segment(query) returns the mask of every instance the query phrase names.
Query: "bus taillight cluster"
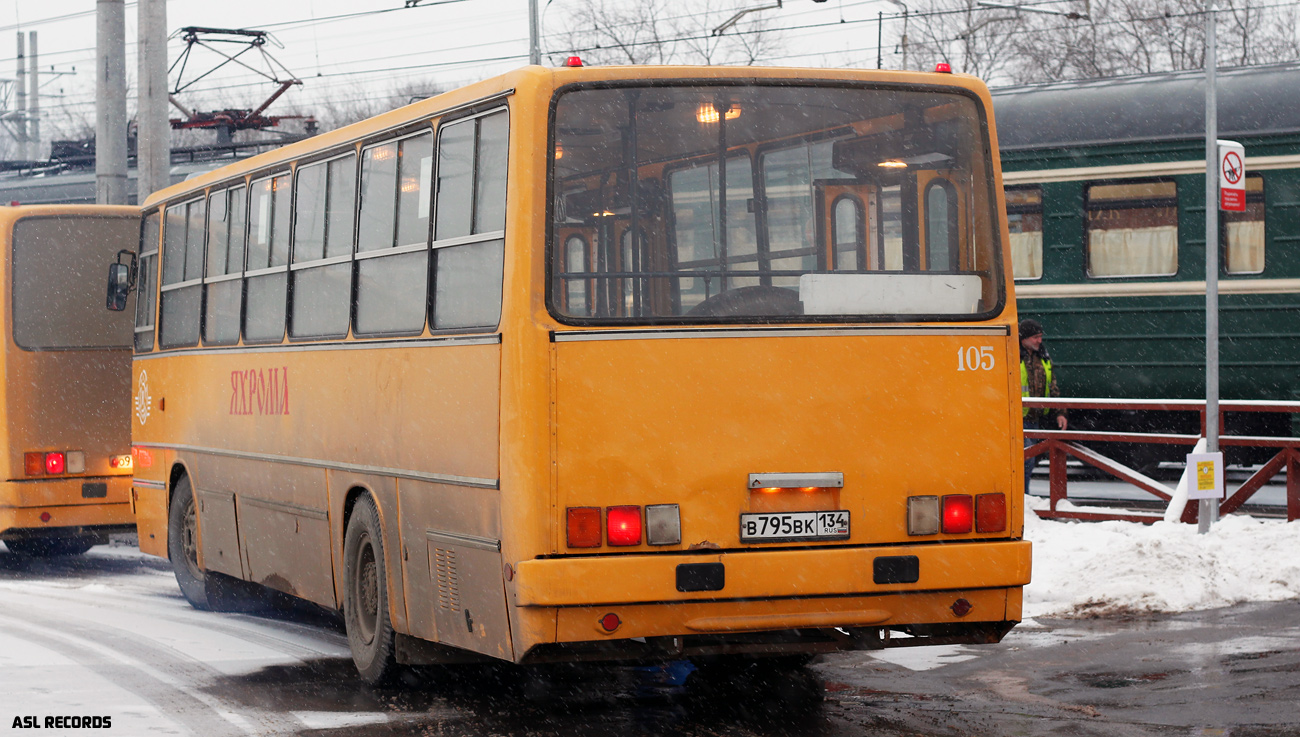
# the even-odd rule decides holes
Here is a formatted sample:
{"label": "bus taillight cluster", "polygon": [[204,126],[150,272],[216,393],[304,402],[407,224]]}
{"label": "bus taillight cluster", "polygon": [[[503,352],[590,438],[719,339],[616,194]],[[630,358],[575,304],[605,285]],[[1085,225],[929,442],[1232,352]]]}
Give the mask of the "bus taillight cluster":
{"label": "bus taillight cluster", "polygon": [[48,452],[28,452],[24,454],[25,476],[46,476],[85,473],[85,454],[81,451],[50,451]]}
{"label": "bus taillight cluster", "polygon": [[[615,548],[641,545],[644,529],[647,545],[675,545],[681,542],[679,509],[677,504],[646,505],[643,518],[641,505],[612,506],[603,509],[599,507],[570,507],[566,509],[566,541],[569,548],[599,548],[604,543]],[[602,511],[604,522],[602,531]]]}
{"label": "bus taillight cluster", "polygon": [[980,533],[1003,532],[1007,527],[1006,498],[1002,493],[975,495],[916,496],[908,498],[907,518],[909,535],[958,534],[970,533],[973,529]]}

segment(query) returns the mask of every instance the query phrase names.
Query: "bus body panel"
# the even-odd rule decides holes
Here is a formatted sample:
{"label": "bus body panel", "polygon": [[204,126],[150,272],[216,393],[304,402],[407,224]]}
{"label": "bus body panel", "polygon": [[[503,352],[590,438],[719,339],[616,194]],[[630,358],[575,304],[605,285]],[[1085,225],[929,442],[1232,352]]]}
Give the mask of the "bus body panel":
{"label": "bus body panel", "polygon": [[[4,385],[0,440],[6,446],[0,460],[0,535],[18,538],[31,535],[78,536],[132,526],[130,466],[119,462],[131,453],[129,414],[130,378],[129,317],[102,314],[103,276],[121,249],[132,250],[139,212],[131,207],[63,206],[0,207],[0,227],[4,256],[0,263],[4,344],[0,364]],[[25,453],[81,451],[85,471],[52,475],[29,475],[25,466]],[[14,258],[24,258],[22,278],[29,280],[19,289],[14,282],[19,277]],[[19,346],[20,337],[36,344]],[[102,343],[90,347],[79,340]],[[21,333],[14,323],[23,319]]]}
{"label": "bus body panel", "polygon": [[[1016,434],[1008,415],[1007,328],[953,328],[948,335],[926,334],[932,330],[899,328],[897,335],[840,336],[828,329],[822,335],[774,337],[699,337],[687,331],[670,338],[557,342],[557,457],[559,497],[554,524],[562,529],[566,507],[669,504],[680,506],[681,540],[678,546],[583,549],[559,549],[563,553],[681,550],[712,544],[728,550],[741,547],[739,514],[750,512],[849,510],[851,537],[833,544],[916,543],[906,529],[908,496],[994,493],[1016,498],[1013,470],[1021,461],[1006,439]],[[796,489],[748,489],[749,473],[843,473],[843,486],[818,493]],[[970,370],[957,354],[982,355],[985,363]],[[973,531],[967,534],[927,537],[947,541],[991,536]]]}

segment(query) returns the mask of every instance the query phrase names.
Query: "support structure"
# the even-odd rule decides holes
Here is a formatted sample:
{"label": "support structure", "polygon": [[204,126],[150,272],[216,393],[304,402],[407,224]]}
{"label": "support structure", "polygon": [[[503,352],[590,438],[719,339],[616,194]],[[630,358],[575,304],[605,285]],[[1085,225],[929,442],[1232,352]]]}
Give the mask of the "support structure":
{"label": "support structure", "polygon": [[97,0],[96,99],[96,202],[100,204],[127,205],[127,136],[125,62],[125,0]]}
{"label": "support structure", "polygon": [[30,91],[28,103],[27,126],[27,136],[29,143],[29,158],[37,160],[44,158],[41,147],[40,104],[40,80],[37,31],[30,31],[28,35],[29,43],[29,59]]}
{"label": "support structure", "polygon": [[27,118],[27,93],[25,41],[24,31],[18,30],[17,35],[16,57],[15,109],[16,115],[14,119],[18,158],[24,161],[31,160],[28,149]]}
{"label": "support structure", "polygon": [[166,0],[138,0],[138,46],[137,171],[137,201],[143,203],[151,193],[168,186],[171,153],[168,93],[167,64]]}
{"label": "support structure", "polygon": [[[1219,383],[1218,244],[1218,191],[1219,177],[1218,164],[1216,76],[1217,61],[1215,17],[1218,9],[1211,0],[1206,13],[1206,58],[1205,62],[1206,90],[1205,96],[1206,206],[1205,218],[1206,322],[1206,452],[1214,453],[1219,451]],[[1199,531],[1204,535],[1217,518],[1218,505],[1215,500],[1205,499],[1199,501]]]}

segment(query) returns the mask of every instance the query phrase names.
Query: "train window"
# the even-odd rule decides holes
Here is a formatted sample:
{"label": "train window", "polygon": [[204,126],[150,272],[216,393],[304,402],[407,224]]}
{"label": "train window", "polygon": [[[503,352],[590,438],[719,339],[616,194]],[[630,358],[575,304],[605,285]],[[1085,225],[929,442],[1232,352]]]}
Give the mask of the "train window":
{"label": "train window", "polygon": [[350,314],[356,154],[349,154],[332,160],[298,168],[296,184],[296,218],[291,273],[293,285],[290,336],[296,338],[344,337],[347,333]]}
{"label": "train window", "polygon": [[1089,277],[1171,276],[1177,273],[1178,215],[1176,184],[1171,181],[1138,181],[1134,182],[1092,184],[1087,186],[1086,200],[1087,222],[1087,268]]}
{"label": "train window", "polygon": [[466,119],[442,127],[438,145],[438,166],[434,274],[435,291],[432,306],[431,325],[436,329],[491,328],[500,322],[504,255],[504,232],[507,165],[508,119],[505,109]]}
{"label": "train window", "polygon": [[206,200],[201,198],[166,208],[165,214],[159,343],[164,348],[196,345],[199,339],[204,236],[206,221]]}
{"label": "train window", "polygon": [[357,257],[356,332],[360,334],[412,334],[423,330],[427,303],[429,225],[433,169],[433,132],[423,133],[366,149],[362,155],[360,233]]}
{"label": "train window", "polygon": [[141,231],[140,262],[137,280],[137,291],[135,325],[135,351],[146,352],[153,350],[155,322],[155,299],[160,233],[160,219],[159,212],[155,210],[144,219]]}
{"label": "train window", "polygon": [[246,187],[240,186],[215,192],[209,196],[208,215],[208,246],[207,271],[204,281],[205,298],[204,305],[203,338],[206,345],[232,345],[238,341],[242,302],[243,257],[245,244],[245,229]]}
{"label": "train window", "polygon": [[1225,271],[1230,274],[1259,274],[1265,269],[1265,204],[1263,175],[1248,175],[1246,179],[1246,211],[1222,211],[1224,255]]}
{"label": "train window", "polygon": [[1016,280],[1041,279],[1043,275],[1043,207],[1041,186],[1028,187],[1008,187],[1005,192],[1012,261],[1012,272]]}
{"label": "train window", "polygon": [[959,207],[956,189],[951,182],[941,178],[935,178],[926,185],[925,196],[926,271],[956,271],[960,268],[958,262],[959,251]]}
{"label": "train window", "polygon": [[286,173],[254,182],[252,186],[249,218],[248,258],[246,269],[246,309],[244,319],[244,337],[247,342],[280,342],[284,336],[287,301],[287,283],[289,240],[289,224],[291,220],[290,191],[290,175]]}

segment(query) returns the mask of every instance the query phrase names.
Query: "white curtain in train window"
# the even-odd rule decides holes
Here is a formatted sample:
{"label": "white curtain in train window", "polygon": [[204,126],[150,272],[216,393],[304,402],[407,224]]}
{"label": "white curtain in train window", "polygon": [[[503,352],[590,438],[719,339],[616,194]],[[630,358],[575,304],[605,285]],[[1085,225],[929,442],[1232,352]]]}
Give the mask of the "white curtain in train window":
{"label": "white curtain in train window", "polygon": [[1037,230],[1032,232],[1010,232],[1010,241],[1012,257],[1012,274],[1015,279],[1037,279],[1042,277],[1042,232]]}
{"label": "white curtain in train window", "polygon": [[1265,236],[1263,219],[1254,221],[1230,222],[1226,223],[1226,269],[1228,273],[1261,273],[1264,268]]}
{"label": "white curtain in train window", "polygon": [[1169,226],[1134,228],[1098,229],[1089,230],[1089,275],[1095,277],[1120,276],[1147,276],[1172,275],[1177,272],[1177,228]]}

